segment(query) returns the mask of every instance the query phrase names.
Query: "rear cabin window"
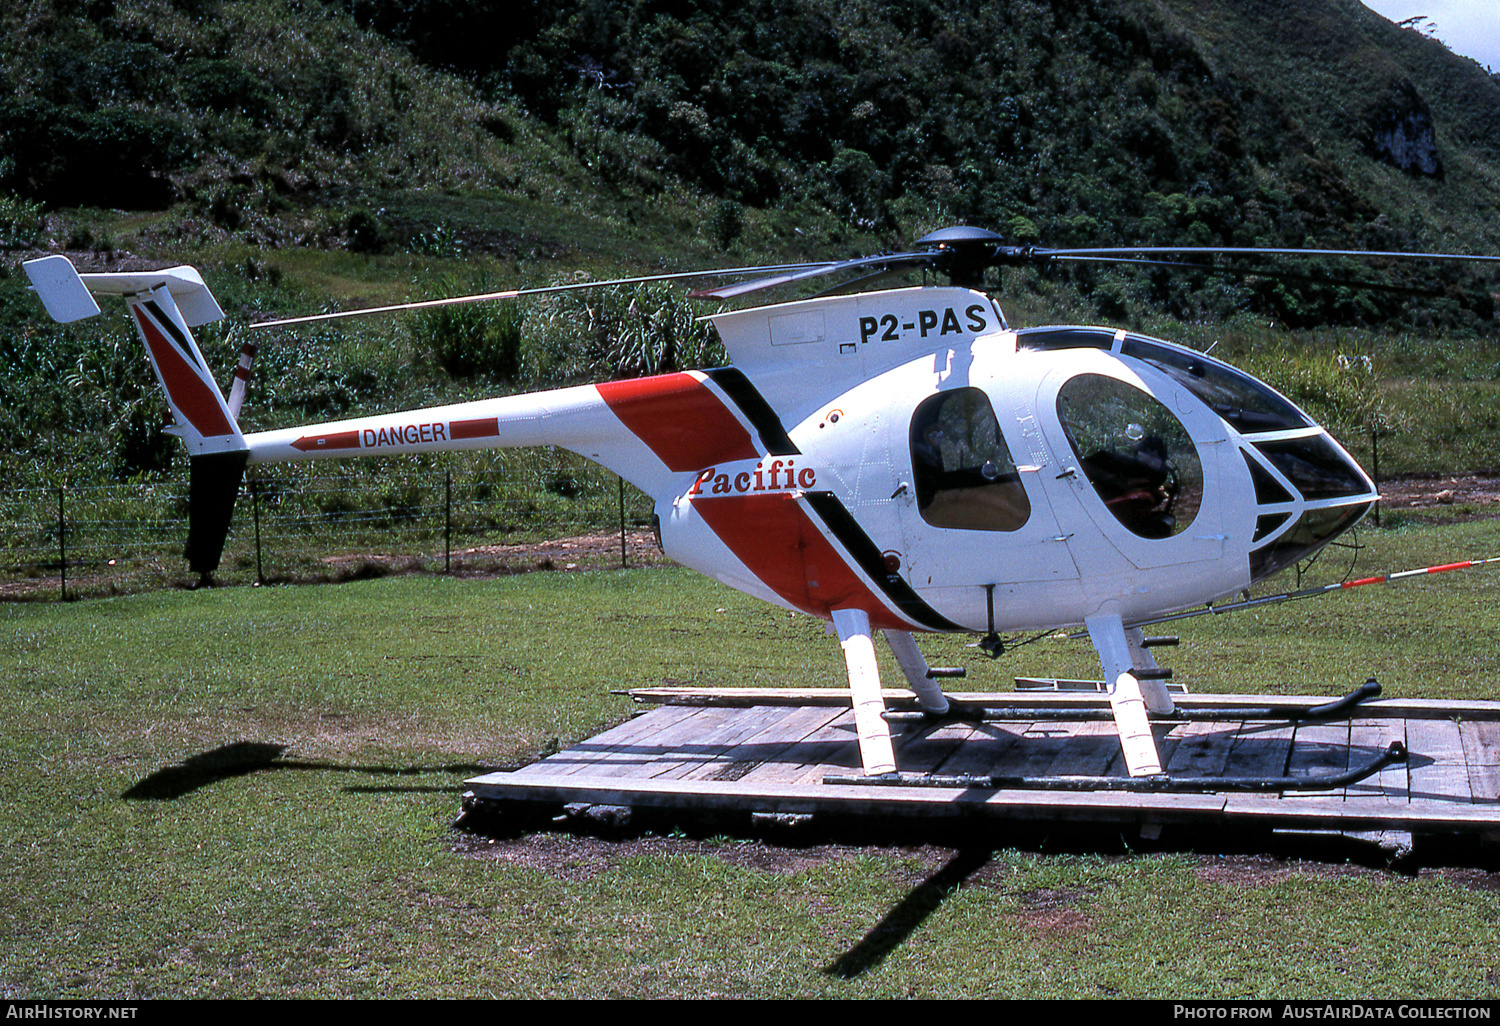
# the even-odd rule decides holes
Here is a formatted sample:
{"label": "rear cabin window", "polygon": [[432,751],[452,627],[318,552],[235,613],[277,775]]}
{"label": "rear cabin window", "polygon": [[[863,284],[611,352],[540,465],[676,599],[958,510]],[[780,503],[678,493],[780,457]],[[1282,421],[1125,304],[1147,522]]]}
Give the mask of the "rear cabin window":
{"label": "rear cabin window", "polygon": [[941,392],[928,398],[918,405],[912,421],[910,439],[918,511],[927,523],[942,528],[989,531],[1014,531],[1026,524],[1032,509],[986,393],[979,389],[970,387]]}

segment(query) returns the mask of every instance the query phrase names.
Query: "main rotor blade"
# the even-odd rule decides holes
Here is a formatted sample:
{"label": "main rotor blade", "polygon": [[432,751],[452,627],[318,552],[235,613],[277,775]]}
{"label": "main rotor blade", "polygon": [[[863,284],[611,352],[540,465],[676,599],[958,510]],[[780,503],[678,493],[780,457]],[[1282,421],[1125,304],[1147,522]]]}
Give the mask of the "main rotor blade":
{"label": "main rotor blade", "polygon": [[1343,286],[1427,297],[1437,297],[1445,294],[1437,291],[1390,284],[1260,268],[1227,267],[1222,265],[1139,258],[1095,256],[1061,257],[1072,262],[1087,262],[1134,266],[1162,267],[1180,270],[1195,270],[1241,277],[1258,277]]}
{"label": "main rotor blade", "polygon": [[706,298],[727,299],[810,278],[873,266],[883,266],[887,268],[904,265],[916,266],[933,261],[936,254],[929,252],[912,252],[908,253],[887,254],[826,263],[788,274],[780,274],[715,288],[696,291],[689,294],[693,298]]}
{"label": "main rotor blade", "polygon": [[314,322],[405,311],[468,304],[622,285],[641,284],[698,277],[729,276],[770,271],[781,271],[824,267],[822,263],[796,263],[667,273],[609,280],[595,280],[551,286],[510,290],[498,292],[407,303],[252,323],[249,327],[257,329],[288,326]]}
{"label": "main rotor blade", "polygon": [[1267,256],[1344,257],[1372,259],[1426,260],[1500,263],[1500,256],[1467,254],[1345,250],[1266,248],[1246,247],[1163,247],[1154,246],[1072,249],[1033,249],[1029,252],[1034,258],[1049,259],[1078,259],[1090,257],[1164,255],[1209,256]]}
{"label": "main rotor blade", "polygon": [[890,268],[883,268],[871,273],[856,277],[828,288],[809,298],[819,298],[846,295],[865,290],[886,279],[891,279],[903,276],[912,272],[915,268],[908,266]]}

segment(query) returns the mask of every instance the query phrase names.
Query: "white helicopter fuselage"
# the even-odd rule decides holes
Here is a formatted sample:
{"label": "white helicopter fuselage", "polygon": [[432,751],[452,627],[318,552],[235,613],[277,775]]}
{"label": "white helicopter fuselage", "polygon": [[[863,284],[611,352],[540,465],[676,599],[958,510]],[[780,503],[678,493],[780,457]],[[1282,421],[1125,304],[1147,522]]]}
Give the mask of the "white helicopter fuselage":
{"label": "white helicopter fuselage", "polygon": [[[252,462],[544,444],[562,445],[601,463],[652,495],[663,549],[673,559],[750,595],[823,618],[850,605],[865,609],[876,626],[902,630],[1031,630],[1080,624],[1102,613],[1129,623],[1237,593],[1289,561],[1286,550],[1309,552],[1352,523],[1376,497],[1373,484],[1324,430],[1263,384],[1192,351],[1104,328],[1009,329],[990,298],[972,290],[928,287],[827,298],[727,313],[713,318],[734,364],[727,369],[678,373],[245,436]],[[1228,420],[1183,382],[1200,366],[1213,371],[1207,398],[1238,403]],[[1274,412],[1254,421],[1243,408],[1257,401]],[[1327,510],[1318,523],[1309,528],[1303,516]],[[1255,569],[1252,552],[1275,552]]]}
{"label": "white helicopter fuselage", "polygon": [[247,463],[546,445],[563,446],[607,467],[652,496],[659,539],[666,555],[740,591],[830,621],[844,647],[865,769],[876,776],[895,768],[871,638],[883,629],[923,709],[940,714],[948,705],[911,638],[912,631],[986,632],[985,651],[999,654],[998,632],[1084,625],[1098,652],[1131,775],[1161,773],[1146,713],[1169,713],[1173,706],[1138,626],[1153,618],[1233,594],[1320,548],[1359,520],[1377,497],[1372,481],[1322,427],[1265,384],[1204,354],[1121,330],[1092,327],[1011,328],[987,294],[962,287],[923,287],[835,296],[724,313],[712,318],[733,365],[244,435],[237,422],[247,364],[227,402],[209,373],[189,329],[223,315],[193,269],[80,277],[64,256],[29,262],[26,269],[52,316],[67,322],[99,313],[92,294],[122,295],[151,358],[193,462],[189,562],[201,574],[217,567],[235,496]]}

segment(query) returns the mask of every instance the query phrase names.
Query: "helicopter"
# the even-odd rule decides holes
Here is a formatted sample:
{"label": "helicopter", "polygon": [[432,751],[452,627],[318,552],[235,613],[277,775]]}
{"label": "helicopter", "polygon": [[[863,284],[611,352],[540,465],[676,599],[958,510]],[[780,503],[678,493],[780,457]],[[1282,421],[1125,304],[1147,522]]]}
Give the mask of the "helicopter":
{"label": "helicopter", "polygon": [[[959,226],[930,233],[908,251],[837,261],[714,269],[527,289],[263,322],[256,328],[648,281],[712,277],[736,279],[689,295],[723,301],[831,275],[859,274],[811,298],[724,311],[709,316],[732,362],[727,365],[246,434],[239,421],[255,347],[247,344],[225,398],[190,332],[225,316],[200,273],[186,265],[149,272],[80,274],[64,255],[45,257],[23,265],[50,317],[67,324],[101,312],[94,295],[123,297],[191,458],[188,565],[205,577],[217,569],[246,467],[257,463],[549,445],[562,446],[610,469],[651,497],[656,538],[667,557],[754,597],[827,621],[844,654],[865,780],[899,779],[875,649],[882,632],[924,716],[956,713],[939,681],[958,672],[929,666],[913,636],[925,632],[979,633],[985,654],[999,656],[1002,632],[1082,628],[1098,655],[1129,778],[1154,781],[1164,774],[1150,722],[1174,713],[1174,699],[1142,626],[1232,597],[1313,554],[1356,525],[1380,497],[1371,478],[1324,427],[1269,385],[1203,352],[1121,329],[1082,325],[1013,327],[984,285],[989,267],[1092,261],[1158,264],[1209,257],[1328,256],[1498,262],[1500,257],[1417,253],[1168,247],[1063,250],[1011,245],[987,229]],[[883,278],[922,270],[922,285],[881,288]]]}

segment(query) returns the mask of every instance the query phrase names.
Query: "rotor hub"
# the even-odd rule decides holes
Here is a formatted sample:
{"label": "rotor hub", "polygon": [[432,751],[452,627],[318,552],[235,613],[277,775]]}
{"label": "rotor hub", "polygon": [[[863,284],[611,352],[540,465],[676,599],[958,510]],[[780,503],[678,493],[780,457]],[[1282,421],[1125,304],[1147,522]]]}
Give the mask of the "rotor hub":
{"label": "rotor hub", "polygon": [[948,276],[955,286],[982,290],[985,271],[996,262],[996,256],[1004,245],[1004,238],[998,234],[988,230],[971,226],[951,226],[928,234],[917,241],[917,245],[935,252],[933,267]]}

